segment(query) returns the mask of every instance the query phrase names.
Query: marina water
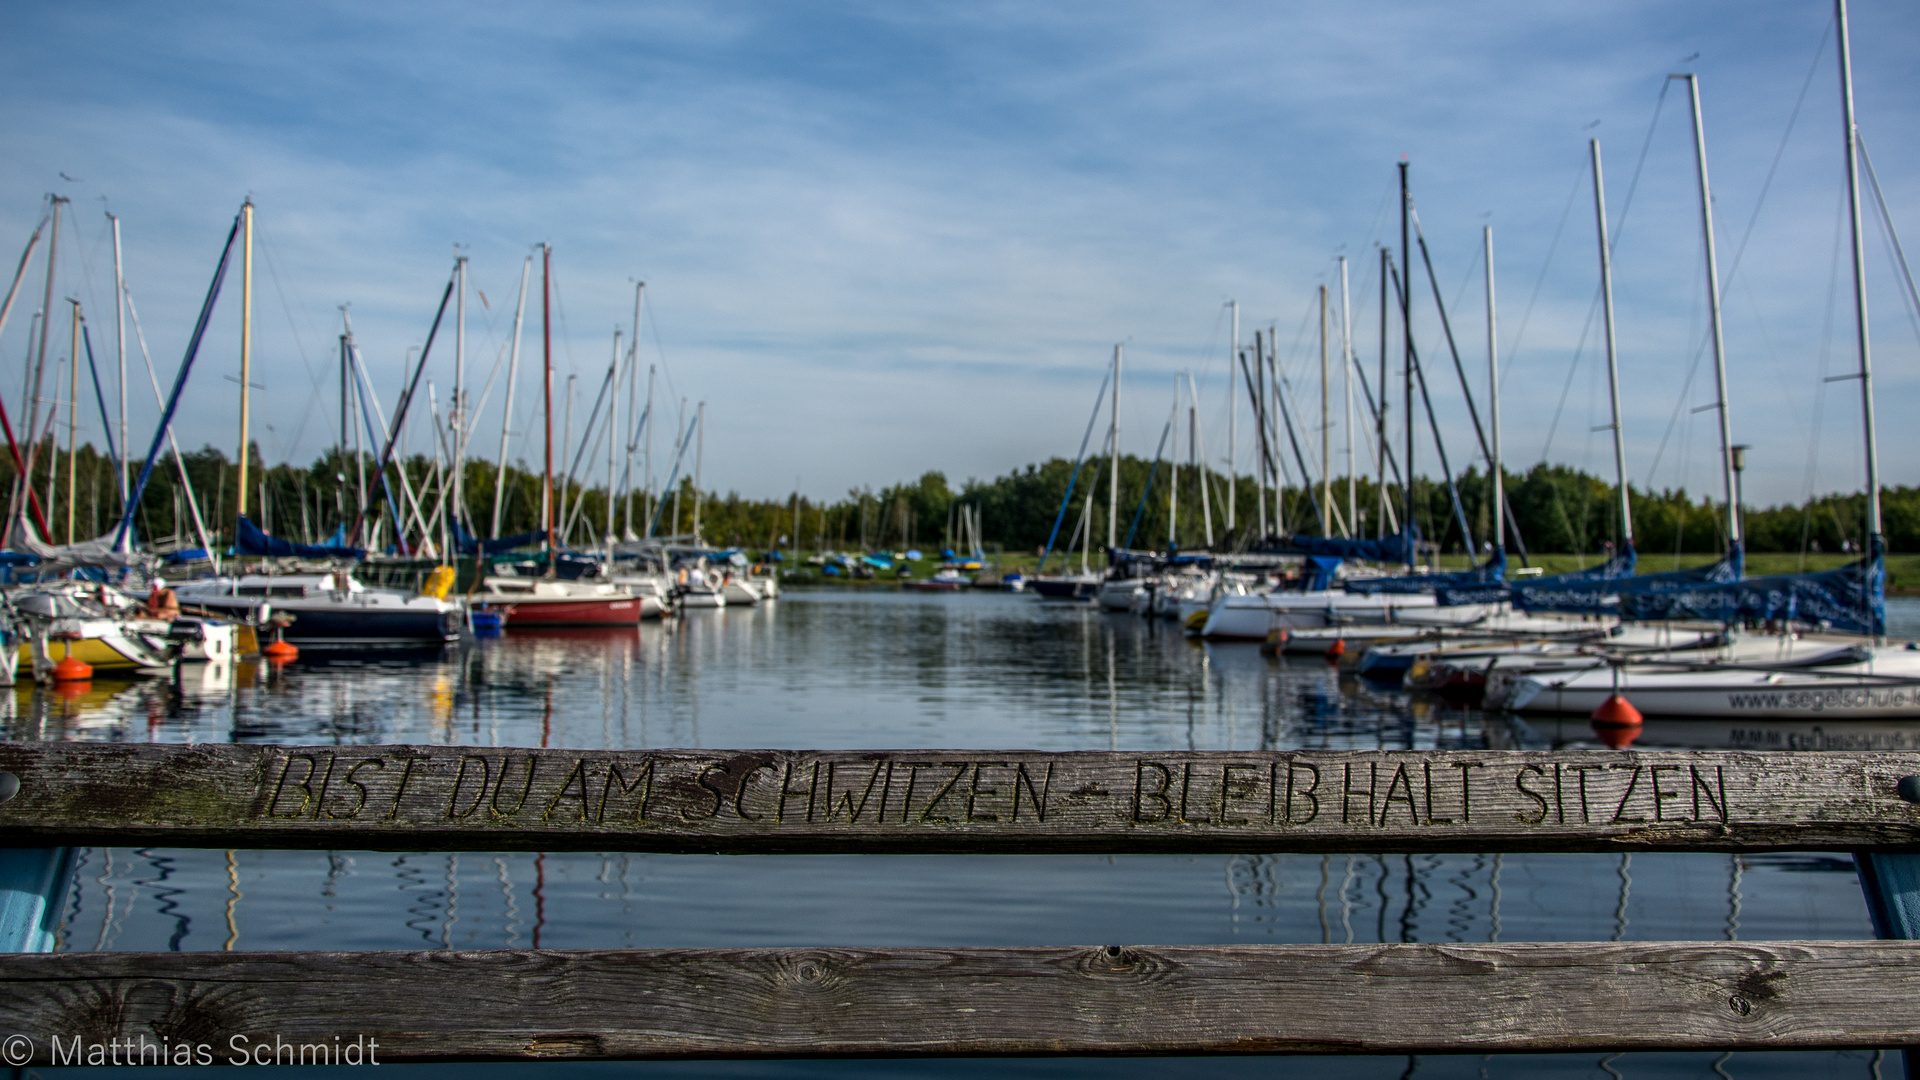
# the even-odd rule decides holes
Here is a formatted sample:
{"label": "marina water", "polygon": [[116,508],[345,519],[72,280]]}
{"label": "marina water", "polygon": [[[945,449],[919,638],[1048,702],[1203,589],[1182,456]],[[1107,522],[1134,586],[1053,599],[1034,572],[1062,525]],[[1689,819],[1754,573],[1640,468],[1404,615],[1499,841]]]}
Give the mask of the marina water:
{"label": "marina water", "polygon": [[[1850,859],[1839,855],[989,856],[711,856],[622,854],[294,852],[86,848],[60,917],[60,950],[625,948],[757,946],[913,946],[1871,938],[1873,934]],[[1541,723],[1454,709],[1356,681],[1326,663],[1266,658],[1252,645],[1200,645],[1170,624],[1008,594],[919,594],[864,590],[794,590],[758,608],[703,611],[633,630],[513,632],[438,654],[301,661],[281,671],[186,672],[178,681],[99,682],[74,699],[19,685],[8,730],[13,739],[311,744],[417,743],[500,747],[1113,750],[1464,749],[1598,745],[1585,721]],[[1859,1052],[1354,1058],[1068,1059],[637,1063],[400,1067],[402,1076],[726,1077],[1065,1076],[1133,1077],[1894,1076],[1899,1058]],[[1645,746],[1912,749],[1920,743],[1899,727],[1648,722]],[[1920,601],[1888,601],[1894,633],[1920,633]]]}

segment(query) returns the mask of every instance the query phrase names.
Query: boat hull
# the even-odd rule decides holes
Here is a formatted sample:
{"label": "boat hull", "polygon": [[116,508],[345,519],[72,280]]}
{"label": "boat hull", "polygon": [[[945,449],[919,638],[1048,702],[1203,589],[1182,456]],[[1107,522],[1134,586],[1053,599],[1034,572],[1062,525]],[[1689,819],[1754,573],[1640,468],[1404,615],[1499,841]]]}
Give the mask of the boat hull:
{"label": "boat hull", "polygon": [[[346,649],[401,647],[437,647],[458,639],[462,620],[457,608],[389,608],[370,605],[309,605],[277,600],[272,602],[272,611],[292,615],[294,621],[281,632],[282,639],[301,648]],[[261,600],[251,597],[223,598],[195,596],[191,602],[197,607],[239,619],[259,611]]]}
{"label": "boat hull", "polygon": [[508,627],[540,626],[544,627],[637,625],[642,617],[642,601],[636,596],[602,598],[520,599],[507,601],[489,602],[489,606],[502,612]]}

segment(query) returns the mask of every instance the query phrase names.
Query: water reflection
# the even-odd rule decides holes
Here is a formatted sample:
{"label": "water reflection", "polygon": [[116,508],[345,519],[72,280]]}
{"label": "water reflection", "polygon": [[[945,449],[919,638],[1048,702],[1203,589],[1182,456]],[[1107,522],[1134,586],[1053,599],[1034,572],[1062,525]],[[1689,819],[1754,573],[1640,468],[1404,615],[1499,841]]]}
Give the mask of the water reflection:
{"label": "water reflection", "polygon": [[[1861,938],[1872,934],[1849,860],[1803,855],[1300,855],[1059,857],[791,856],[733,858],[605,853],[387,853],[96,849],[84,852],[59,926],[62,950],[918,945]],[[1523,721],[1449,708],[1346,678],[1326,662],[1265,658],[1251,645],[1199,645],[1168,624],[1000,596],[815,591],[749,610],[697,611],[678,623],[627,630],[516,632],[441,654],[298,663],[282,670],[245,666],[125,683],[96,682],[76,697],[17,687],[6,722],[11,738],[633,748],[670,747],[1157,749],[1534,748],[1599,745],[1585,722]],[[1650,721],[1638,746],[1907,748],[1900,725],[1766,725]],[[1716,1055],[1626,1055],[1601,1063],[1593,1058],[1419,1059],[1421,1074],[1714,1075]],[[964,1063],[623,1066],[639,1075],[972,1074]],[[1871,1055],[1740,1055],[1718,1067],[1738,1075],[1865,1075]],[[1109,1078],[1155,1075],[1170,1062],[996,1063],[995,1070]],[[1312,1076],[1400,1076],[1406,1059],[1290,1059],[1289,1071]],[[1272,1062],[1180,1062],[1177,1072],[1211,1076],[1270,1075]]]}

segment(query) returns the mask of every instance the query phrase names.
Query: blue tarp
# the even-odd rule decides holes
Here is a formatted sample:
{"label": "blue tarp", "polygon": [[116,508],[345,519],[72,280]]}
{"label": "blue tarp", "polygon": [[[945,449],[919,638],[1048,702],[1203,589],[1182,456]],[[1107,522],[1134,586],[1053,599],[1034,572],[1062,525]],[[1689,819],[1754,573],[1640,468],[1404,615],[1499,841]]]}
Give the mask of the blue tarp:
{"label": "blue tarp", "polygon": [[1701,585],[1732,583],[1741,579],[1744,553],[1736,546],[1725,558],[1709,565],[1684,570],[1644,575],[1630,574],[1635,562],[1631,549],[1596,568],[1511,585],[1515,607],[1527,611],[1553,611],[1590,614],[1615,614],[1621,610],[1615,598],[1627,593],[1646,594],[1685,590]]}
{"label": "blue tarp", "polygon": [[1321,591],[1330,588],[1336,573],[1343,561],[1339,556],[1309,555],[1306,561],[1306,568],[1311,572],[1305,588],[1309,591]]}
{"label": "blue tarp", "polygon": [[1485,563],[1471,570],[1451,573],[1412,575],[1389,577],[1351,579],[1343,583],[1347,592],[1362,594],[1416,594],[1434,592],[1443,588],[1462,588],[1500,583],[1504,580],[1505,554],[1503,549],[1496,549],[1494,555]]}
{"label": "blue tarp", "polygon": [[1727,624],[1781,620],[1821,626],[1842,632],[1879,636],[1885,634],[1884,555],[1877,541],[1867,558],[1832,571],[1754,578],[1653,592],[1633,591],[1621,593],[1619,604],[1622,617],[1640,620],[1701,619]]}
{"label": "blue tarp", "polygon": [[479,540],[467,531],[456,517],[453,522],[454,542],[459,553],[465,555],[488,555],[499,554],[540,544],[547,534],[543,531],[536,531],[494,540]]}
{"label": "blue tarp", "polygon": [[238,519],[235,549],[240,555],[281,557],[363,559],[366,553],[363,549],[332,545],[317,545],[299,544],[268,535],[242,514]]}
{"label": "blue tarp", "polygon": [[1291,550],[1307,555],[1328,556],[1386,562],[1408,563],[1414,537],[1407,533],[1375,540],[1303,536],[1289,537],[1286,541]]}

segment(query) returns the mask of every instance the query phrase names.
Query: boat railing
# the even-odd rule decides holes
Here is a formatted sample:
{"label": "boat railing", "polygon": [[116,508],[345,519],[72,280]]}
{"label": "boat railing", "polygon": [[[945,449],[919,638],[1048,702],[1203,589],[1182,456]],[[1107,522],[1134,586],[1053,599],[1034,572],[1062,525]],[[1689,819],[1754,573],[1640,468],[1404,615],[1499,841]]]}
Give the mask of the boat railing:
{"label": "boat railing", "polygon": [[[408,851],[610,851],[754,854],[1693,852],[1854,852],[1882,940],[1169,945],[1088,943],[1041,947],[877,947],[427,951],[83,952],[0,955],[0,1050],[14,1066],[52,1066],[77,1044],[191,1041],[246,1050],[376,1040],[381,1061],[889,1056],[1338,1053],[1373,1054],[1882,1049],[1920,1044],[1920,1002],[1909,982],[1919,961],[1920,835],[1920,753],[1651,751],[1401,751],[1187,752],[566,750],[431,746],[140,745],[0,743],[0,819],[16,858],[86,845]],[[66,886],[38,879],[56,910]]]}

